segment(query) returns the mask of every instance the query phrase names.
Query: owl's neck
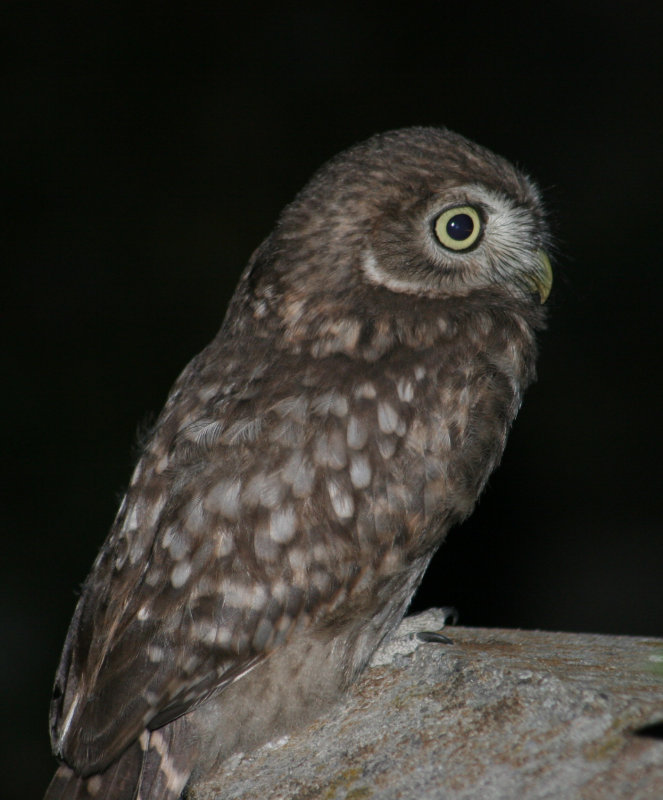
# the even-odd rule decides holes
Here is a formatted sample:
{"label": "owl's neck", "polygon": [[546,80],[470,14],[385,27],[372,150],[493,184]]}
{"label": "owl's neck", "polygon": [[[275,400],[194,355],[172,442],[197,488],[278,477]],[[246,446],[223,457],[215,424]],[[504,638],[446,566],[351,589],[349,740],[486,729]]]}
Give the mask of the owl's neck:
{"label": "owl's neck", "polygon": [[535,303],[510,297],[499,291],[476,291],[464,297],[434,299],[420,298],[404,306],[397,295],[383,289],[380,303],[368,306],[360,292],[355,293],[350,302],[338,303],[333,294],[314,297],[306,302],[285,297],[275,309],[261,300],[254,302],[253,335],[275,345],[277,351],[321,359],[342,354],[355,362],[373,364],[408,351],[414,354],[434,350],[439,358],[451,357],[452,352],[462,350],[466,359],[473,354],[494,357],[519,383],[528,384],[532,381],[536,352],[535,333],[545,326],[545,311]]}

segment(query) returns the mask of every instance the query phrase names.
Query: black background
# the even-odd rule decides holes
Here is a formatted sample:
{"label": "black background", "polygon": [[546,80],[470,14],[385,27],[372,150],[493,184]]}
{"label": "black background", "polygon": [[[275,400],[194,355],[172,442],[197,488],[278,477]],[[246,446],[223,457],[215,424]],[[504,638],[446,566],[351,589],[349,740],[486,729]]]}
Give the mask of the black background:
{"label": "black background", "polygon": [[76,593],[110,524],[131,468],[136,427],[154,416],[181,367],[215,334],[240,270],[283,206],[324,159],[376,131],[414,124],[444,124],[518,162],[543,186],[559,246],[550,327],[542,339],[538,383],[530,390],[503,460],[471,521],[451,534],[425,579],[415,606],[455,604],[463,624],[663,635],[663,542],[661,517],[663,216],[662,33],[655,4],[576,3],[408,3],[392,5],[312,3],[231,12],[225,3],[186,3],[170,14],[160,4],[4,2],[0,8],[2,212],[3,452],[1,651],[3,797],[39,797],[51,773],[46,720],[52,679]]}

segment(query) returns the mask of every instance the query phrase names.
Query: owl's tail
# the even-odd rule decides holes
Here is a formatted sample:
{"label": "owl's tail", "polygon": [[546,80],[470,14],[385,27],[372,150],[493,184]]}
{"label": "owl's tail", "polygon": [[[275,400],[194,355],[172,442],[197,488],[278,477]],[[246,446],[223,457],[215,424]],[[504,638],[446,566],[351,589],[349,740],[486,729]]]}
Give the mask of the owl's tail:
{"label": "owl's tail", "polygon": [[190,769],[185,769],[170,749],[173,725],[167,725],[162,729],[151,732],[147,731],[104,772],[82,777],[67,765],[61,765],[57,770],[46,792],[44,800],[179,800],[190,775]]}

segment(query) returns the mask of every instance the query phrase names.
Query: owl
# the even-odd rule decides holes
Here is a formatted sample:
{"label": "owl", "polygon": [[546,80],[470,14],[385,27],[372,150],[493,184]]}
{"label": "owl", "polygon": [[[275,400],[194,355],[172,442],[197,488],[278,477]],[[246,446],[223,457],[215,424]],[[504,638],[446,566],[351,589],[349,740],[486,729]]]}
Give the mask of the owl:
{"label": "owl", "polygon": [[508,431],[535,372],[536,342],[552,280],[544,213],[536,186],[508,162],[449,130],[421,127],[378,134],[325,164],[280,216],[273,231],[249,258],[218,335],[186,368],[174,386],[138,462],[110,533],[85,582],[66,640],[54,687],[50,723],[53,750],[61,763],[45,796],[50,800],[176,800],[235,752],[245,752],[305,724],[330,707],[359,675],[376,648],[401,620],[432,556],[450,528],[469,514],[503,451]]}

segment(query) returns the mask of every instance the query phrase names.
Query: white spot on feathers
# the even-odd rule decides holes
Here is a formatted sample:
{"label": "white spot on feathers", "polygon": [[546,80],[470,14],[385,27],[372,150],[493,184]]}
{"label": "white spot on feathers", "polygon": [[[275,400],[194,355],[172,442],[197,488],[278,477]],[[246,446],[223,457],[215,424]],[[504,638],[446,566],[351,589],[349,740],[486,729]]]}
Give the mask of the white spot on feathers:
{"label": "white spot on feathers", "polygon": [[270,516],[270,522],[269,529],[270,537],[275,541],[281,543],[285,543],[291,540],[295,533],[297,520],[295,512],[292,507],[286,506],[286,507],[273,511]]}
{"label": "white spot on feathers", "polygon": [[240,496],[240,481],[236,479],[222,479],[210,489],[204,501],[204,505],[207,510],[220,513],[226,518],[234,521],[238,519],[240,504],[239,500]]}
{"label": "white spot on feathers", "polygon": [[313,487],[315,476],[315,468],[304,454],[302,450],[295,450],[290,456],[286,462],[281,472],[281,478],[291,485],[293,496],[297,498],[304,498],[309,496]]}
{"label": "white spot on feathers", "polygon": [[282,500],[285,491],[285,487],[280,475],[276,473],[267,474],[263,472],[259,472],[250,479],[247,484],[242,497],[243,501],[252,506],[261,505],[266,508],[272,509],[278,507]]}
{"label": "white spot on feathers", "polygon": [[368,427],[365,421],[355,416],[350,416],[348,420],[346,436],[347,443],[350,448],[357,450],[363,448],[367,441],[368,435]]}
{"label": "white spot on feathers", "polygon": [[187,561],[180,561],[171,572],[170,581],[174,588],[181,588],[189,578],[191,574],[191,563]]}
{"label": "white spot on feathers", "polygon": [[153,663],[158,663],[162,661],[164,657],[164,651],[162,647],[150,643],[147,647],[147,651],[148,659]]}
{"label": "white spot on feathers", "polygon": [[165,776],[167,787],[173,796],[178,796],[184,787],[189,777],[189,772],[181,772],[177,770],[171,760],[170,754],[167,745],[159,731],[152,731],[150,735],[150,746],[154,748],[161,757],[161,762],[159,768],[160,772]]}
{"label": "white spot on feathers", "polygon": [[412,402],[414,395],[414,388],[411,382],[404,378],[400,378],[397,383],[397,391],[399,399],[403,402],[408,403]]}
{"label": "white spot on feathers", "polygon": [[377,396],[377,392],[373,383],[369,381],[366,381],[359,384],[354,390],[354,394],[357,399],[375,399]]}
{"label": "white spot on feathers", "polygon": [[358,489],[363,489],[370,485],[372,474],[370,464],[368,458],[365,454],[359,453],[352,455],[350,462],[350,476],[353,486]]}
{"label": "white spot on feathers", "polygon": [[392,433],[396,431],[401,421],[397,412],[392,405],[385,401],[383,401],[378,403],[377,412],[378,424],[381,431],[386,434]]}
{"label": "white spot on feathers", "polygon": [[354,502],[350,493],[346,491],[335,479],[332,478],[327,480],[327,486],[330,499],[333,509],[339,519],[346,519],[351,518],[354,513]]}

